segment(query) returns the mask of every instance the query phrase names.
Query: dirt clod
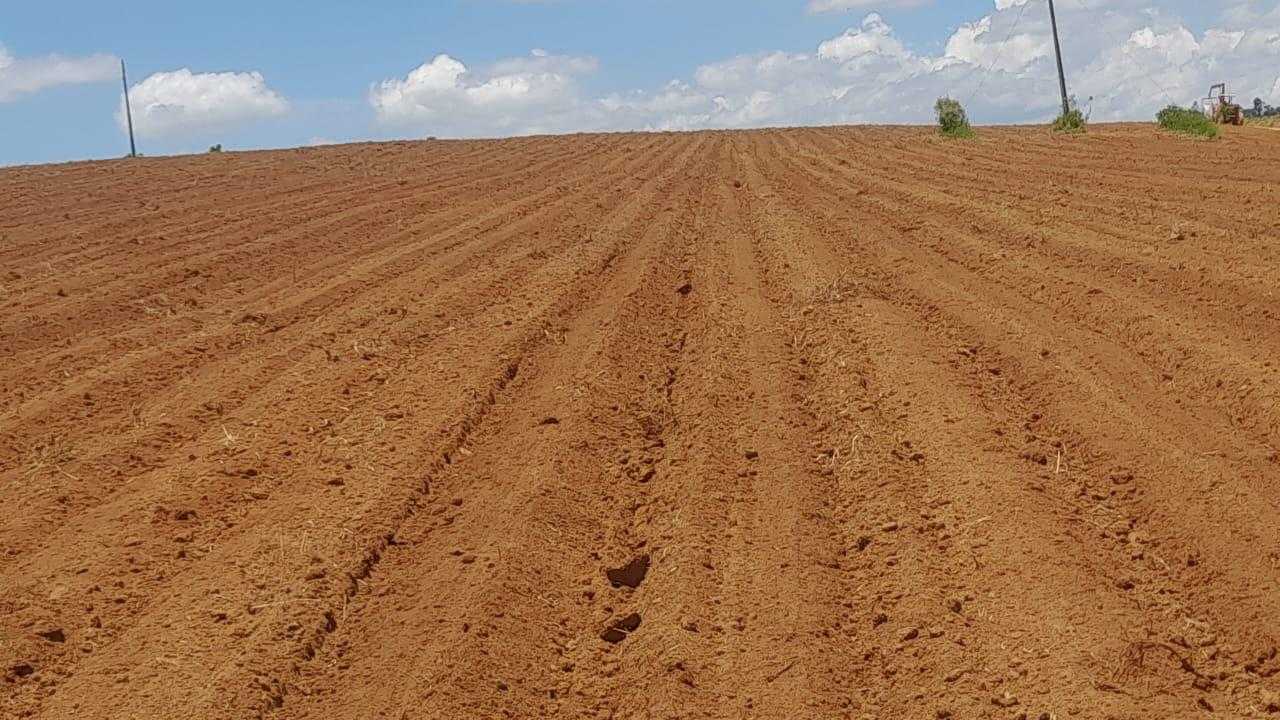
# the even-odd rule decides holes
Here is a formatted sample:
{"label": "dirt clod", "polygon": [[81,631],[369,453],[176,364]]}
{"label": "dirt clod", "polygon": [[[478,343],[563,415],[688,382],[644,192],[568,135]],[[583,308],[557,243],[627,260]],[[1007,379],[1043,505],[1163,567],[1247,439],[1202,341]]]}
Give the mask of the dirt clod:
{"label": "dirt clod", "polygon": [[646,554],[635,558],[621,567],[606,570],[606,577],[615,588],[619,587],[638,588],[646,578],[650,565],[650,556]]}
{"label": "dirt clod", "polygon": [[636,613],[632,613],[617,621],[613,626],[629,633],[633,632],[638,629],[641,623],[641,616]]}
{"label": "dirt clod", "polygon": [[1015,706],[1019,703],[1017,696],[1007,692],[993,698],[992,702],[996,705],[1003,708],[1007,708]]}
{"label": "dirt clod", "polygon": [[640,615],[636,613],[631,613],[612,622],[600,635],[601,639],[607,642],[615,644],[623,641],[640,627],[642,621]]}

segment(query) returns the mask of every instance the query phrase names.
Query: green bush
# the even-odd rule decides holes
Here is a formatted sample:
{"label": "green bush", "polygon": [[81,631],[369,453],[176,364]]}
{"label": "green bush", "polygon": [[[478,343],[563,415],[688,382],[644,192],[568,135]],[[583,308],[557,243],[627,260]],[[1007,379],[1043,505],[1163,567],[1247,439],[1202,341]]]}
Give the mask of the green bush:
{"label": "green bush", "polygon": [[1157,123],[1164,129],[1185,134],[1213,138],[1218,136],[1219,128],[1213,121],[1201,112],[1171,105],[1157,113]]}
{"label": "green bush", "polygon": [[974,133],[968,120],[966,112],[958,101],[945,97],[937,100],[935,107],[937,114],[940,129],[943,135],[962,138],[973,137]]}
{"label": "green bush", "polygon": [[1056,118],[1052,126],[1053,130],[1058,132],[1081,133],[1085,131],[1086,125],[1085,117],[1081,111],[1073,108],[1067,113]]}
{"label": "green bush", "polygon": [[219,153],[223,152],[222,144],[217,144],[209,147],[209,153]]}

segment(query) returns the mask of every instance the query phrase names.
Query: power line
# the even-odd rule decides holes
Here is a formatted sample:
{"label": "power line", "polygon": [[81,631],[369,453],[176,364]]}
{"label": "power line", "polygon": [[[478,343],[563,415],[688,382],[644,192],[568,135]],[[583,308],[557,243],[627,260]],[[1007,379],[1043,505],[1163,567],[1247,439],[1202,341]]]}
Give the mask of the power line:
{"label": "power line", "polygon": [[1022,4],[1014,22],[1006,36],[997,49],[996,54],[991,62],[982,75],[978,88],[970,95],[970,101],[980,94],[991,71],[1001,58],[1005,47],[1016,31],[1019,26],[1028,5],[1031,5],[1032,0],[1028,0]]}
{"label": "power line", "polygon": [[[1139,70],[1148,81],[1155,87],[1160,90],[1166,101],[1173,103],[1174,100],[1170,93],[1149,73],[1140,65],[1138,65]],[[1125,43],[1119,42],[1117,38],[1103,22],[1099,24],[1112,42],[1116,43],[1117,47],[1123,47]],[[1085,0],[1076,0],[1077,4],[1086,11],[1092,14],[1096,14],[1094,10],[1085,3]]]}
{"label": "power line", "polygon": [[[970,96],[970,101],[980,94],[995,67],[1003,57],[1007,45],[1020,26],[1027,7],[1036,0],[1027,0],[1021,6],[1012,26],[998,47],[994,58],[983,71],[979,84]],[[1136,67],[1142,75],[1150,84],[1161,92],[1166,101],[1173,102],[1172,94],[1140,64]],[[1054,37],[1060,76],[1060,88],[1063,92],[1064,98],[1068,97],[1065,88],[1065,74],[1062,68],[1061,52],[1056,29]],[[1125,46],[1104,23],[1098,23],[1105,34],[1119,48]],[[1099,14],[1083,0],[1076,0],[1077,4],[1084,10],[1095,15]],[[1052,15],[1052,0],[1050,0],[1051,10],[1051,19],[1056,20]]]}

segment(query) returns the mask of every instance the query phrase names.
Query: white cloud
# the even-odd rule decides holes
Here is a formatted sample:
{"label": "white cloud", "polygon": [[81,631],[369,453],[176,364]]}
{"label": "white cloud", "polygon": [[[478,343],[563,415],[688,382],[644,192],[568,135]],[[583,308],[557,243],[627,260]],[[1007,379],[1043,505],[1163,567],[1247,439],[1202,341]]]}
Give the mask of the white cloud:
{"label": "white cloud", "polygon": [[19,58],[12,55],[4,46],[0,46],[0,102],[7,102],[24,95],[61,85],[93,83],[109,81],[117,77],[118,59],[109,55],[100,54],[84,57],[66,57],[56,54],[30,58]]}
{"label": "white cloud", "polygon": [[595,70],[597,63],[593,58],[554,55],[535,49],[529,56],[501,61],[484,72],[473,72],[459,61],[444,53],[413,70],[404,78],[385,80],[371,88],[370,101],[380,121],[391,126],[416,126],[434,128],[443,133],[474,135],[524,133],[562,129],[573,123],[573,115],[580,101],[576,78]]}
{"label": "white cloud", "polygon": [[1052,46],[1049,35],[1039,35],[1028,32],[1018,32],[1011,26],[1004,36],[996,42],[992,42],[992,17],[988,16],[976,22],[963,24],[950,37],[945,47],[944,59],[1002,72],[1020,72],[1038,60],[1050,57]]}
{"label": "white cloud", "polygon": [[844,63],[869,55],[908,58],[912,55],[893,34],[892,28],[876,13],[871,13],[864,18],[859,29],[849,29],[839,36],[821,43],[818,48],[818,54],[822,59]]}
{"label": "white cloud", "polygon": [[[685,129],[845,123],[931,123],[935,99],[944,95],[963,100],[972,118],[979,123],[1038,122],[1053,117],[1061,108],[1048,14],[1043,3],[1026,0],[994,0],[990,13],[954,29],[941,51],[930,53],[908,47],[879,13],[869,13],[858,25],[821,43],[810,52],[776,51],[728,58],[698,67],[688,79],[677,78],[654,90],[610,93],[598,98],[583,94],[576,79],[597,69],[594,60],[543,54],[498,63],[482,73],[444,54],[405,77],[376,85],[369,98],[383,121],[435,135],[482,135],[627,129]],[[1096,120],[1148,120],[1168,102],[1185,105],[1204,95],[1210,84],[1226,80],[1247,106],[1255,94],[1280,104],[1280,8],[1263,11],[1250,0],[1229,0],[1213,27],[1198,32],[1144,0],[1095,0],[1059,4],[1058,15],[1068,41],[1064,49],[1069,87]]]}
{"label": "white cloud", "polygon": [[1106,120],[1148,118],[1155,108],[1168,103],[1185,105],[1204,96],[1211,84],[1225,81],[1247,106],[1254,96],[1265,96],[1280,79],[1280,36],[1275,28],[1210,28],[1198,36],[1181,25],[1154,18],[1156,22],[1137,28],[1121,43],[1102,48],[1076,77],[1075,89],[1081,97],[1094,97],[1095,117]]}
{"label": "white cloud", "polygon": [[[283,115],[289,111],[289,104],[283,97],[268,87],[262,75],[256,72],[194,73],[185,68],[176,71],[153,74],[130,88],[130,99],[135,129],[140,137],[192,137],[211,130],[219,130],[250,122]],[[122,99],[116,118],[122,129],[126,121]]]}

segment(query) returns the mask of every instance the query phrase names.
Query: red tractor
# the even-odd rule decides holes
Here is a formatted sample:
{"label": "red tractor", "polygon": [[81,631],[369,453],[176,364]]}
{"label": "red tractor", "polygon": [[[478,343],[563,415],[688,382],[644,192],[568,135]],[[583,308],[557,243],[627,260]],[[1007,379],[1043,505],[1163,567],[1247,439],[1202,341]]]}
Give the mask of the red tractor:
{"label": "red tractor", "polygon": [[1244,125],[1244,117],[1243,108],[1238,104],[1234,103],[1234,96],[1227,94],[1227,87],[1224,82],[1211,86],[1207,97],[1201,103],[1203,110],[1208,117],[1218,124],[1239,125]]}

